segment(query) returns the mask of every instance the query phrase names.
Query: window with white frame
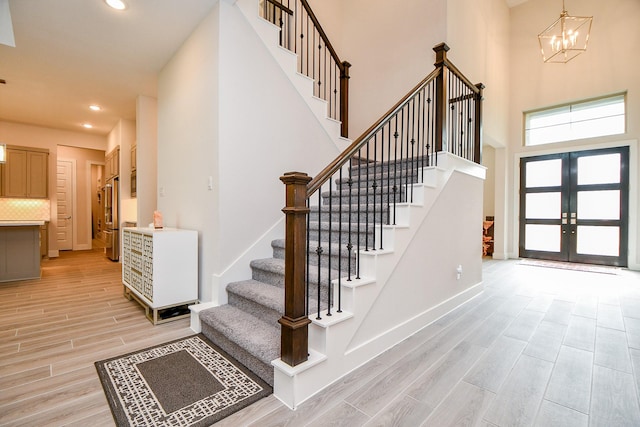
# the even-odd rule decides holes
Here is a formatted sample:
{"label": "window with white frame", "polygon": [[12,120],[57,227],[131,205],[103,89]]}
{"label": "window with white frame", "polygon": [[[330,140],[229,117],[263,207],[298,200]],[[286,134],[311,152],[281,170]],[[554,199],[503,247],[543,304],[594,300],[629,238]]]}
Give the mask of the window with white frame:
{"label": "window with white frame", "polygon": [[590,100],[525,113],[525,145],[530,146],[595,137],[620,134],[625,133],[625,94],[616,95]]}

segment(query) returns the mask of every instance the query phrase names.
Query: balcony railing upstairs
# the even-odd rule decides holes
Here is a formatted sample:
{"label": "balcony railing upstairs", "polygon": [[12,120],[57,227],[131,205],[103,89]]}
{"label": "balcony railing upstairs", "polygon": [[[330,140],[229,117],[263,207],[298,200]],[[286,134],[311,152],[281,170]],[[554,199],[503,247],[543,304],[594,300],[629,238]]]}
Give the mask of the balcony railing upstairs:
{"label": "balcony railing upstairs", "polygon": [[[314,178],[298,172],[287,173],[280,179],[286,184],[286,205],[283,210],[286,217],[285,279],[285,312],[281,320],[281,359],[292,367],[307,360],[309,317],[322,318],[342,311],[341,284],[360,278],[360,253],[368,251],[379,251],[385,248],[382,230],[385,225],[395,225],[397,204],[413,202],[413,184],[422,182],[424,167],[437,165],[437,153],[445,151],[480,164],[483,84],[473,85],[445,56],[449,48],[443,43],[433,47],[436,54],[435,69],[338,157]],[[334,288],[331,284],[335,279],[339,284]]]}
{"label": "balcony railing upstairs", "polygon": [[351,65],[345,61],[341,61],[314,13],[306,0],[261,0],[260,7],[260,13],[263,18],[280,27],[280,45],[285,48],[297,54],[297,61],[298,71],[314,80],[314,96],[328,101],[328,116],[341,122],[341,136],[348,137],[348,115],[349,69]]}

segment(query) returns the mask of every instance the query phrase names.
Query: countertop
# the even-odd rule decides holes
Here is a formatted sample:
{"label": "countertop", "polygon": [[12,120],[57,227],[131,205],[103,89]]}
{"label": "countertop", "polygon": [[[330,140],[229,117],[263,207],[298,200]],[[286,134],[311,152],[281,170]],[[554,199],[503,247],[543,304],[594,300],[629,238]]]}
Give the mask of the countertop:
{"label": "countertop", "polygon": [[33,220],[0,220],[0,226],[41,226],[45,224],[45,221]]}

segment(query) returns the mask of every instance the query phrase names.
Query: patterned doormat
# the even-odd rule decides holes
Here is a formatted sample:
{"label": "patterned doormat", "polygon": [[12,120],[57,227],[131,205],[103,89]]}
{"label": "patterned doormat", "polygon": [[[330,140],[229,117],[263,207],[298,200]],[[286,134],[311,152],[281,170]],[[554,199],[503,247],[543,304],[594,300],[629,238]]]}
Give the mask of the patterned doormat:
{"label": "patterned doormat", "polygon": [[208,426],[272,393],[272,388],[245,367],[241,365],[201,334],[196,335],[95,363],[99,376],[117,426]]}
{"label": "patterned doormat", "polygon": [[603,266],[597,265],[566,262],[531,259],[523,259],[518,263],[521,265],[535,266],[540,267],[561,269],[577,271],[591,272],[596,273],[617,275],[620,271],[620,267]]}

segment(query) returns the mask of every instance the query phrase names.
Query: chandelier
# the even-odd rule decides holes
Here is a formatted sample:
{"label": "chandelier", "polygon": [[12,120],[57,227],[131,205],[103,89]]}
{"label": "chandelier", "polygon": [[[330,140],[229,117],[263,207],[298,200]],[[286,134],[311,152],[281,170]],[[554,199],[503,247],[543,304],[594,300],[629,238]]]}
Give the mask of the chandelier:
{"label": "chandelier", "polygon": [[565,63],[574,58],[581,53],[586,51],[588,41],[593,17],[570,16],[566,10],[563,0],[563,8],[559,18],[552,24],[538,35],[540,47],[544,62]]}

